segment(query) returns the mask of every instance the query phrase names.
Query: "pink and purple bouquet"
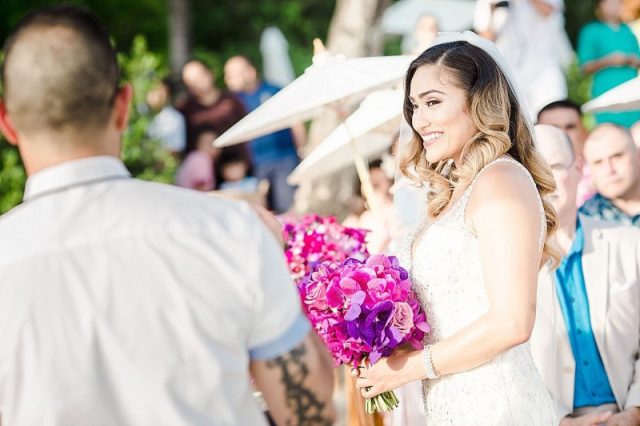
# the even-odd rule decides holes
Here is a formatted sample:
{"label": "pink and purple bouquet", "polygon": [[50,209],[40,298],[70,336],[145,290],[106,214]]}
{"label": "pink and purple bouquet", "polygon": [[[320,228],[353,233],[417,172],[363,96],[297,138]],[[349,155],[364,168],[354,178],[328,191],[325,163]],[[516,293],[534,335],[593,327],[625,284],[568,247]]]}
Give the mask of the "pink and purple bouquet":
{"label": "pink and purple bouquet", "polygon": [[[351,258],[344,261],[320,263],[298,283],[298,288],[306,315],[332,355],[336,365],[345,364],[357,367],[367,359],[374,365],[381,357],[388,356],[401,345],[409,344],[416,350],[421,349],[424,336],[430,329],[425,315],[412,289],[407,271],[399,265],[398,259],[392,256],[372,255],[363,261]],[[386,392],[371,399],[367,399],[365,404],[366,412],[389,411],[398,406],[398,400],[393,392]]]}
{"label": "pink and purple bouquet", "polygon": [[285,244],[285,256],[293,279],[297,282],[311,271],[315,265],[325,261],[333,261],[342,262],[348,258],[365,259],[369,254],[366,247],[365,239],[367,231],[361,229],[346,227],[339,224],[334,217],[322,217],[318,215],[306,215],[298,219],[282,218]]}

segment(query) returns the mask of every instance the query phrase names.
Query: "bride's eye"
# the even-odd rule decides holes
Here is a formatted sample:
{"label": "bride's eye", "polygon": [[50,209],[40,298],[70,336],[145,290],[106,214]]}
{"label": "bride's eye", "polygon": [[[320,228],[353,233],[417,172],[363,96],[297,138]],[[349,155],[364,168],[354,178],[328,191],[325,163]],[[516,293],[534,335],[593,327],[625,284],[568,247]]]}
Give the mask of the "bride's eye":
{"label": "bride's eye", "polygon": [[440,101],[436,100],[430,100],[426,102],[426,106],[429,107],[435,106],[436,105],[440,103]]}
{"label": "bride's eye", "polygon": [[413,103],[410,105],[412,106],[412,110],[416,110],[418,107],[418,105]]}

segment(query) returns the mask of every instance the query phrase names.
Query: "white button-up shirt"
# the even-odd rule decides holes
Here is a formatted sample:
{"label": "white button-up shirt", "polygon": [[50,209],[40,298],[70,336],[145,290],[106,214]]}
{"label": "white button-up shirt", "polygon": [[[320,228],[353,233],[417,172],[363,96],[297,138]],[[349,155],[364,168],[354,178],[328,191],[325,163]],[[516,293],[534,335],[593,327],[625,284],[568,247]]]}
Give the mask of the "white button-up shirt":
{"label": "white button-up shirt", "polygon": [[63,164],[41,171],[28,179],[24,203],[0,218],[0,414],[3,424],[15,426],[52,425],[260,425],[266,422],[252,394],[248,369],[250,359],[270,359],[291,349],[309,332],[309,323],[302,317],[298,299],[277,242],[246,204],[211,198],[196,192],[132,179],[122,163],[113,157],[95,157]]}

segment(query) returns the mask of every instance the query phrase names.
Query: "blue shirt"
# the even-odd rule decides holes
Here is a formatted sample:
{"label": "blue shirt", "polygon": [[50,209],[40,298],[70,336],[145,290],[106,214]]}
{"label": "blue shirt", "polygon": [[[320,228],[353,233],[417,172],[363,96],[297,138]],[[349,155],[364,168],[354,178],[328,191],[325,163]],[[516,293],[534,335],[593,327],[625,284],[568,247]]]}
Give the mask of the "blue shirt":
{"label": "blue shirt", "polygon": [[[279,162],[282,158],[297,158],[297,151],[294,144],[291,129],[285,129],[254,139],[249,144],[249,148],[254,165],[260,165]],[[280,90],[278,87],[262,82],[254,93],[239,92],[235,93],[248,111],[253,111],[268,99]]]}
{"label": "blue shirt", "polygon": [[583,204],[579,211],[585,215],[594,217],[606,221],[612,221],[620,224],[640,227],[640,214],[632,215],[628,215],[617,207],[608,199],[597,193]]}
{"label": "blue shirt", "polygon": [[589,301],[586,290],[582,264],[582,256],[584,245],[584,235],[579,219],[577,225],[575,239],[569,253],[562,260],[560,265],[556,271],[557,285],[557,294],[563,314],[576,366],[574,388],[574,409],[586,406],[598,406],[603,404],[616,402],[600,355],[594,337],[590,319]]}

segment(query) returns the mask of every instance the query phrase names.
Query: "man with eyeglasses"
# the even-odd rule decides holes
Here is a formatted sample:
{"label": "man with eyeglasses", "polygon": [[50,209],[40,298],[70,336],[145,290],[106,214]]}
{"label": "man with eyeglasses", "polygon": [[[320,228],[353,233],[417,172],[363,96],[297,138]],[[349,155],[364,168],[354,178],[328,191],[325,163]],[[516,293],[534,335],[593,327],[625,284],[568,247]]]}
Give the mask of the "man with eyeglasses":
{"label": "man with eyeglasses", "polygon": [[561,129],[548,125],[536,125],[537,147],[552,170],[557,186],[549,198],[558,214],[558,225],[554,240],[562,255],[560,265],[554,270],[547,264],[540,270],[536,322],[531,340],[531,346],[536,364],[556,403],[557,413],[562,425],[635,425],[640,424],[640,313],[640,233],[638,229],[577,214],[576,199],[577,188],[581,175],[580,157],[576,156],[569,138]]}

